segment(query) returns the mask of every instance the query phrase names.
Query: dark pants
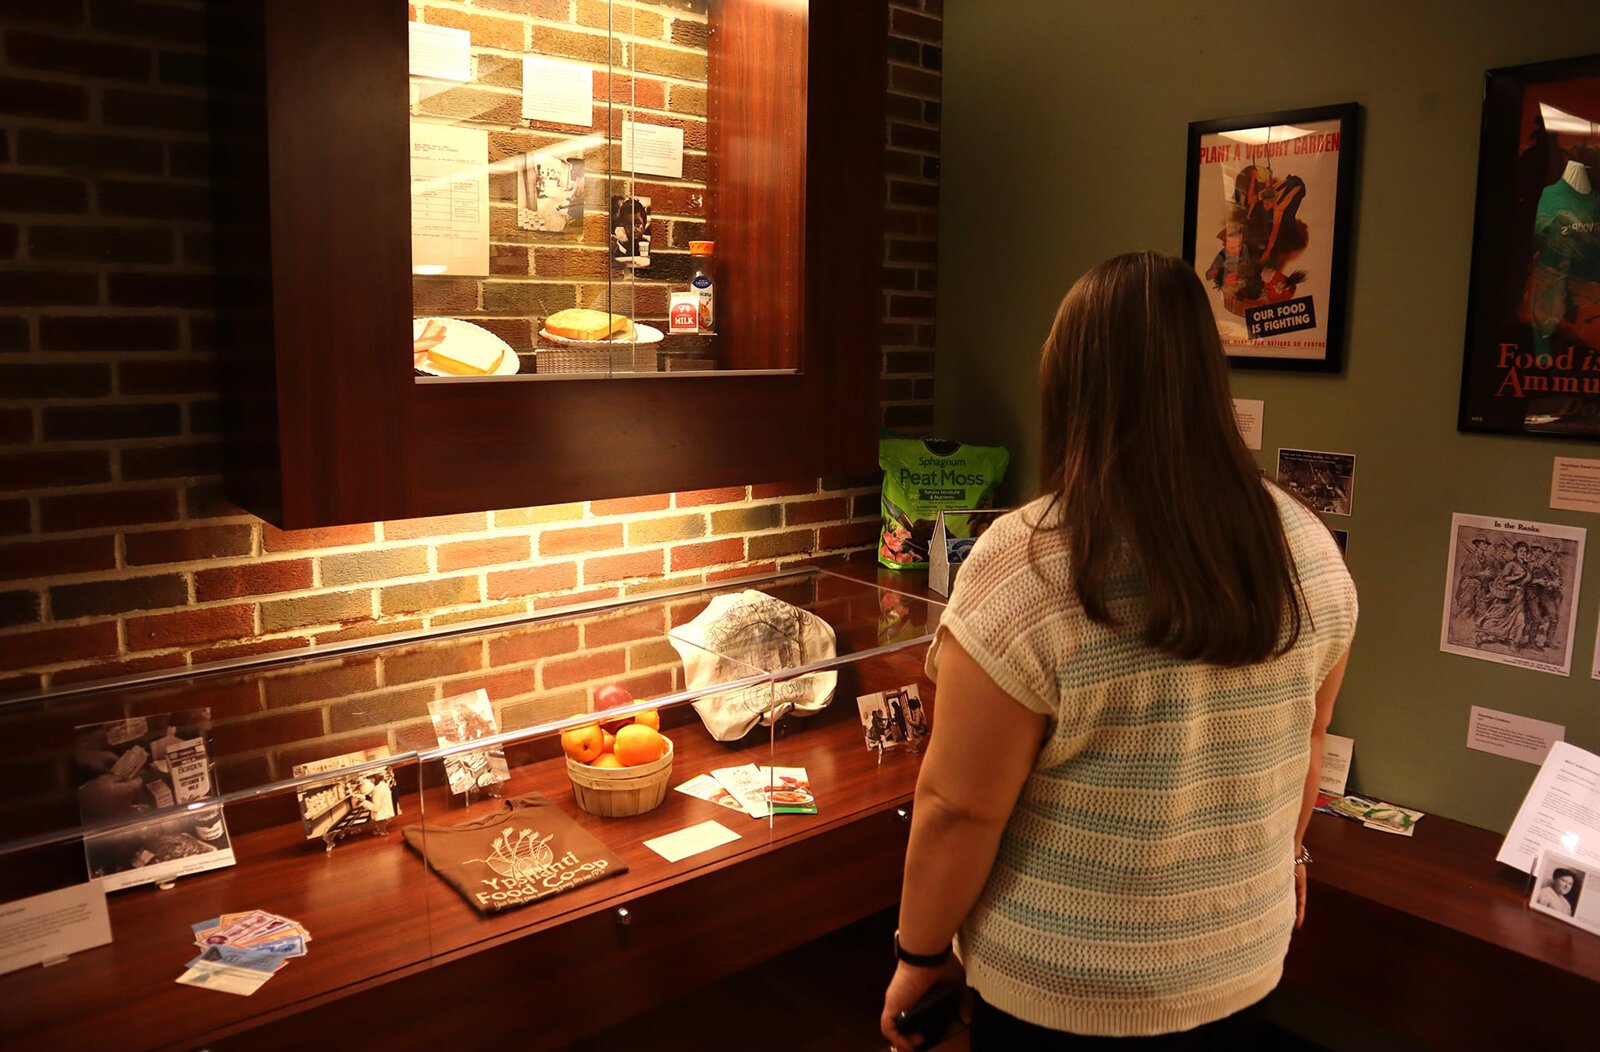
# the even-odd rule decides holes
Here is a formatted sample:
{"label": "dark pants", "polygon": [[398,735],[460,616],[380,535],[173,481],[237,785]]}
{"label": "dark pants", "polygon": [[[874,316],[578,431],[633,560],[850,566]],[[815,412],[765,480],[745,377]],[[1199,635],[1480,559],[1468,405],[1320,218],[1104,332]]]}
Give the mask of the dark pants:
{"label": "dark pants", "polygon": [[1225,1018],[1187,1031],[1146,1037],[1120,1037],[1082,1036],[1045,1028],[1018,1019],[975,997],[971,1034],[971,1052],[1087,1052],[1092,1049],[1110,1052],[1236,1052],[1255,1048],[1262,1022],[1264,1000]]}

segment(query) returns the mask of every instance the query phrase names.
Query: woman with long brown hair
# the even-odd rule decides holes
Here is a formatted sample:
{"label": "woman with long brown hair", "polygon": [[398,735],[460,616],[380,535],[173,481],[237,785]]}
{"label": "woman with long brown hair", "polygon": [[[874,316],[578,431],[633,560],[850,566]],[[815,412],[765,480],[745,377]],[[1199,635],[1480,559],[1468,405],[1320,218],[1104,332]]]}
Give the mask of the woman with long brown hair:
{"label": "woman with long brown hair", "polygon": [[1311,512],[1262,478],[1234,426],[1225,360],[1204,289],[1190,265],[1142,252],[1110,259],[1083,276],[1064,297],[1041,357],[1042,496],[996,522],[976,544],[959,578],[926,664],[939,685],[931,743],[918,782],[895,951],[901,962],[886,994],[882,1029],[899,1048],[914,1047],[892,1020],[942,978],[973,988],[973,1049],[1075,1048],[1091,1037],[1140,1038],[1117,1047],[1237,1048],[1247,1039],[1256,1006],[1278,982],[1291,931],[1305,916],[1305,834],[1318,781],[1321,749],[1357,619],[1354,587],[1329,531]]}

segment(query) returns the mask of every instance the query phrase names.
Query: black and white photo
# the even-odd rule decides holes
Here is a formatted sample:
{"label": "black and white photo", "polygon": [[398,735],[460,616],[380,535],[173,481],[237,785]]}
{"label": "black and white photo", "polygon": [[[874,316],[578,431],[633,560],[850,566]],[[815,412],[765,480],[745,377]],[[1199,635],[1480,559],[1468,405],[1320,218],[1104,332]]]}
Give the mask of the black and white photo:
{"label": "black and white photo", "polygon": [[173,879],[178,876],[233,865],[234,856],[220,803],[206,804],[218,796],[214,769],[206,743],[211,717],[207,708],[77,726],[74,747],[80,815],[85,827],[110,826],[105,832],[86,834],[84,844],[90,877],[99,880],[106,891]]}
{"label": "black and white photo", "polygon": [[524,153],[519,160],[517,178],[518,227],[525,230],[547,233],[578,233],[582,230],[585,207],[585,160],[581,157],[562,157],[545,153]]}
{"label": "black and white photo", "polygon": [[[445,747],[469,743],[498,733],[498,727],[487,692],[481,689],[471,693],[429,702],[429,710],[439,745]],[[454,795],[487,788],[509,780],[509,771],[503,750],[496,748],[488,750],[453,754],[444,759],[450,790]]]}
{"label": "black and white photo", "polygon": [[648,266],[650,261],[651,197],[613,196],[610,200],[609,226],[611,250],[615,263],[637,269]]}
{"label": "black and white photo", "polygon": [[1532,909],[1593,932],[1600,933],[1600,898],[1589,888],[1596,866],[1561,852],[1546,850],[1540,856],[1533,872],[1533,888],[1529,903]]}
{"label": "black and white photo", "polygon": [[1344,516],[1352,514],[1355,460],[1354,454],[1279,448],[1277,455],[1276,482],[1283,488],[1296,494],[1309,506],[1319,512]]}
{"label": "black and white photo", "polygon": [[864,736],[869,749],[889,749],[900,747],[919,748],[929,731],[927,716],[916,684],[911,684],[897,689],[860,696],[857,700]]}
{"label": "black and white photo", "polygon": [[347,771],[343,775],[325,782],[301,786],[297,794],[306,839],[322,838],[330,842],[360,828],[386,832],[387,823],[400,812],[393,770],[386,766],[351,772],[347,769],[390,756],[390,750],[384,746],[367,749],[294,766],[291,773],[295,778],[331,771]]}
{"label": "black and white photo", "polygon": [[1453,517],[1440,646],[1444,652],[1562,675],[1569,675],[1585,536],[1583,528],[1457,513]]}

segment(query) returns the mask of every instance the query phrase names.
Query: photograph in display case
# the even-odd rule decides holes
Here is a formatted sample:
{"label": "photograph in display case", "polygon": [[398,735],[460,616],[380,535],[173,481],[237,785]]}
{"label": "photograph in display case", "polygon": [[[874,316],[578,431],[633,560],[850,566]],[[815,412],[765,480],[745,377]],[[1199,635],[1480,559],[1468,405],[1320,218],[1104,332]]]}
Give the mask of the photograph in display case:
{"label": "photograph in display case", "polygon": [[[302,787],[296,792],[306,839],[322,838],[330,843],[348,833],[363,828],[386,832],[387,823],[401,811],[395,792],[395,778],[391,767],[371,768],[323,783],[314,783]],[[388,757],[391,753],[385,745],[293,766],[292,774],[295,778],[343,769]]]}
{"label": "photograph in display case", "polygon": [[1457,426],[1460,431],[1556,434],[1600,440],[1600,233],[1596,226],[1600,184],[1600,55],[1487,71],[1485,82],[1467,324]]}
{"label": "photograph in display case", "polygon": [[[471,693],[429,702],[428,706],[437,739],[441,747],[455,746],[495,735],[498,727],[487,692],[481,689]],[[478,752],[458,753],[445,758],[444,763],[450,790],[454,794],[463,794],[473,790],[492,790],[495,785],[509,780],[510,775],[503,749],[495,748]]]}
{"label": "photograph in display case", "polygon": [[651,197],[613,196],[610,200],[610,219],[609,224],[612,255],[615,263],[635,269],[646,267],[650,264],[650,249]]}
{"label": "photograph in display case", "polygon": [[205,804],[218,795],[213,764],[208,750],[209,708],[78,726],[74,737],[80,816],[86,826],[148,817],[109,831],[83,837],[89,872],[107,891],[170,880],[180,876],[232,865],[235,860],[221,804]]}
{"label": "photograph in display case", "polygon": [[1183,254],[1205,283],[1224,348],[1232,365],[1336,373],[1341,367],[1359,105],[1352,103],[1189,124]]}
{"label": "photograph in display case", "polygon": [[547,153],[524,153],[518,157],[517,201],[518,211],[517,224],[520,229],[544,233],[581,233],[585,211],[585,160],[581,157],[564,157]]}
{"label": "photograph in display case", "polygon": [[1586,530],[1582,528],[1456,513],[1452,518],[1452,531],[1440,647],[1444,652],[1561,675],[1569,675]]}
{"label": "photograph in display case", "polygon": [[874,693],[858,697],[857,702],[867,747],[873,749],[909,748],[913,750],[920,749],[929,732],[929,726],[917,685],[911,684],[894,690]]}

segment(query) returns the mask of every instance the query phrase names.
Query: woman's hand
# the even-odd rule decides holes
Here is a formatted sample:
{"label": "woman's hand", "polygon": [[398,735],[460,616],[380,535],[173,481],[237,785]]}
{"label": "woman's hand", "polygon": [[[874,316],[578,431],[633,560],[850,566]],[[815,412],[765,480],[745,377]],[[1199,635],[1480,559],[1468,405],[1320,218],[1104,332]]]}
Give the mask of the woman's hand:
{"label": "woman's hand", "polygon": [[[960,962],[953,957],[944,965],[937,968],[919,967],[900,962],[886,990],[884,1006],[880,1019],[880,1030],[896,1050],[906,1051],[920,1047],[923,1039],[919,1036],[903,1035],[894,1026],[894,1016],[914,1005],[934,984],[942,982],[965,986],[965,972]],[[970,1021],[970,1007],[964,1002],[960,1013],[964,1020]]]}
{"label": "woman's hand", "polygon": [[1307,874],[1305,865],[1293,865],[1294,876],[1296,908],[1295,925],[1296,930],[1302,927],[1304,921],[1307,897]]}

